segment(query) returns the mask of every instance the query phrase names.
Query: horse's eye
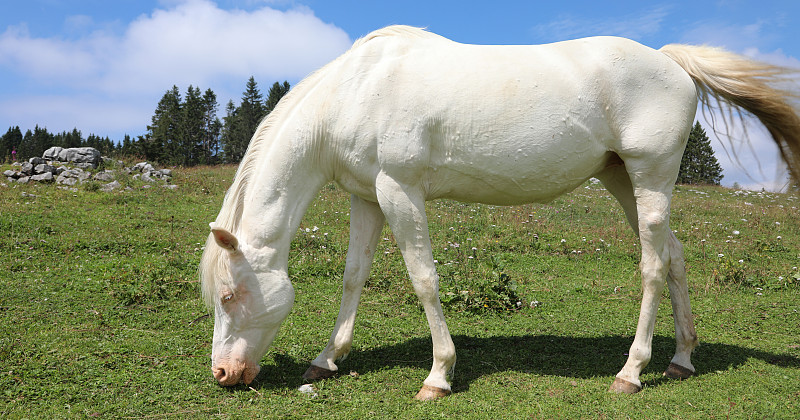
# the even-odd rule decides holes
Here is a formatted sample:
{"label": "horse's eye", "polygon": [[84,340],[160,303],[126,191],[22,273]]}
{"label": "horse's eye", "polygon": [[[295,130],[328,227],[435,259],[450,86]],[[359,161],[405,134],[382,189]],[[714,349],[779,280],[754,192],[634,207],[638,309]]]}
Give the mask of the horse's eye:
{"label": "horse's eye", "polygon": [[223,304],[227,303],[233,299],[233,294],[227,294],[221,298],[221,300]]}

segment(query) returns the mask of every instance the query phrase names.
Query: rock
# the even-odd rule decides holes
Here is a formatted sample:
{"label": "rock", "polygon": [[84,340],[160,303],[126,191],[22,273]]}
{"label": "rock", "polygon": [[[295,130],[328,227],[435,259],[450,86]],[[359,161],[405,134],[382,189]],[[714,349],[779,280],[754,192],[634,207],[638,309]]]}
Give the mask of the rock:
{"label": "rock", "polygon": [[56,183],[70,186],[74,185],[80,181],[80,183],[88,179],[92,175],[80,169],[74,168],[65,171],[60,174],[56,180]]}
{"label": "rock", "polygon": [[65,149],[60,147],[51,147],[44,152],[42,158],[46,160],[64,162],[72,162],[77,166],[81,166],[85,168],[91,167],[96,168],[102,160],[100,152],[96,149],[91,147],[69,148]]}
{"label": "rock", "polygon": [[60,175],[64,172],[70,169],[63,165],[62,165],[58,167],[55,172],[55,175]]}
{"label": "rock", "polygon": [[31,176],[30,179],[31,181],[46,182],[52,182],[54,179],[53,174],[50,172],[45,172],[35,175]]}
{"label": "rock", "polygon": [[56,179],[56,183],[59,184],[67,186],[73,186],[78,183],[78,178],[66,177],[62,174]]}
{"label": "rock", "polygon": [[59,159],[59,155],[63,149],[62,147],[50,147],[44,152],[42,157],[47,160],[54,161],[58,161]]}
{"label": "rock", "polygon": [[48,173],[52,174],[55,173],[56,169],[52,166],[45,163],[39,163],[41,164],[37,164],[34,168],[34,173],[37,174],[41,174]]}
{"label": "rock", "polygon": [[16,178],[20,176],[20,173],[16,171],[11,170],[7,170],[3,172],[3,175],[7,177],[8,178]]}
{"label": "rock", "polygon": [[16,182],[22,184],[26,184],[29,182],[30,178],[29,176],[22,176],[16,180]]}
{"label": "rock", "polygon": [[102,186],[101,189],[102,191],[107,192],[113,191],[114,189],[121,188],[122,186],[119,182],[115,180],[115,181],[109,183]]}
{"label": "rock", "polygon": [[155,178],[154,180],[151,176],[151,172],[143,172],[141,175],[141,180],[147,182],[155,182]]}
{"label": "rock", "polygon": [[172,170],[168,169],[161,169],[160,171],[164,176],[171,177],[172,175]]}
{"label": "rock", "polygon": [[35,166],[40,164],[44,164],[48,162],[48,160],[44,158],[38,157],[33,157],[29,159],[29,163],[30,163]]}
{"label": "rock", "polygon": [[96,167],[96,166],[91,163],[73,163],[73,166],[80,169],[92,169]]}
{"label": "rock", "polygon": [[94,175],[93,179],[96,180],[100,181],[109,182],[114,180],[114,176],[113,171],[103,171],[105,172],[100,172]]}
{"label": "rock", "polygon": [[178,186],[173,184],[169,184],[171,185],[163,185],[163,187],[168,189],[173,190],[177,189]]}
{"label": "rock", "polygon": [[92,164],[93,167],[97,167],[101,160],[101,154],[97,149],[90,147],[83,147],[79,148],[74,148],[64,149],[59,152],[58,160],[63,162],[86,163]]}
{"label": "rock", "polygon": [[155,169],[150,163],[146,162],[140,162],[135,165],[132,169],[134,171],[145,173],[155,171]]}
{"label": "rock", "polygon": [[21,172],[26,175],[31,175],[33,172],[34,167],[31,163],[27,162],[26,162],[22,164]]}

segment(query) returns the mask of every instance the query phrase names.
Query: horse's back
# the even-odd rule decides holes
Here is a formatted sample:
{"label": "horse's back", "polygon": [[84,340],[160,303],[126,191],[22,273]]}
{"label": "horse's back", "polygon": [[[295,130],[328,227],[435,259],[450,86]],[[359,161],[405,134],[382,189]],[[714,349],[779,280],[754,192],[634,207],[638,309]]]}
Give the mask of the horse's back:
{"label": "horse's back", "polygon": [[679,149],[681,144],[665,147],[664,140],[627,140],[624,133],[633,125],[649,125],[648,131],[663,131],[694,117],[694,107],[685,99],[694,93],[692,81],[673,61],[657,51],[623,38],[599,37],[534,46],[490,46],[459,44],[433,34],[417,33],[413,36],[393,35],[374,37],[355,48],[333,78],[338,84],[328,92],[335,100],[330,121],[339,140],[348,143],[364,167],[344,170],[364,172],[369,178],[376,170],[393,171],[410,182],[423,182],[428,198],[446,197],[503,204],[548,200],[571,189],[628,153],[641,153],[646,148]]}

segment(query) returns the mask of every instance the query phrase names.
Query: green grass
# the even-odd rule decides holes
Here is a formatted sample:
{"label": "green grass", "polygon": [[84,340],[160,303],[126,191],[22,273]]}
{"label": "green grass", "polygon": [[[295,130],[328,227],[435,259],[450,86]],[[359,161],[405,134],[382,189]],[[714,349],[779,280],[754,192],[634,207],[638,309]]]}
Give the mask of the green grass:
{"label": "green grass", "polygon": [[[46,186],[8,184],[0,193],[0,418],[104,417],[137,418],[233,417],[440,418],[604,417],[689,418],[800,418],[800,228],[797,196],[767,193],[739,193],[725,188],[679,186],[675,191],[671,226],[685,246],[695,320],[701,343],[693,358],[699,376],[680,382],[661,379],[675,346],[671,309],[666,291],[658,314],[652,362],[643,373],[644,391],[631,397],[607,393],[607,388],[622,365],[634,334],[640,294],[639,247],[615,201],[598,186],[588,184],[549,204],[505,208],[445,201],[429,202],[428,213],[444,299],[451,298],[445,309],[458,354],[452,396],[429,404],[412,400],[431,366],[430,334],[390,231],[385,229],[358,314],[353,351],[337,377],[316,383],[317,398],[297,392],[304,370],[326,343],[338,310],[348,233],[349,196],[333,185],[325,187],[305,218],[290,253],[290,274],[298,296],[293,310],[262,363],[262,372],[251,386],[218,387],[209,370],[213,323],[200,300],[196,270],[210,221],[214,219],[236,168],[224,165],[175,171],[176,190],[135,187],[132,191],[104,193],[88,187],[72,191]],[[523,304],[520,310],[481,304],[482,288],[491,288],[503,274]],[[469,301],[454,299],[462,290],[479,297]]]}

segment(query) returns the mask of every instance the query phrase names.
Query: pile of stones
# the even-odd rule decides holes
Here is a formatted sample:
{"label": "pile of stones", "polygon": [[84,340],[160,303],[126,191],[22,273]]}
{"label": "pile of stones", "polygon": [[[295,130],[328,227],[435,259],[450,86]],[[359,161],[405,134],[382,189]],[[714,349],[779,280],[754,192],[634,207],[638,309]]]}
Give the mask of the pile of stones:
{"label": "pile of stones", "polygon": [[[170,185],[172,174],[171,169],[157,169],[151,164],[147,162],[140,162],[132,167],[124,167],[122,162],[103,157],[98,150],[90,147],[78,148],[69,148],[53,147],[46,150],[41,158],[35,157],[24,163],[14,162],[17,168],[2,172],[8,181],[24,184],[31,182],[52,182],[64,187],[71,187],[85,182],[94,181],[102,183],[100,190],[109,191],[123,187],[116,179],[117,173],[122,172],[147,183],[161,182],[165,187],[174,189],[176,185]],[[105,169],[93,173],[89,170],[95,170],[101,165],[119,169]]]}

